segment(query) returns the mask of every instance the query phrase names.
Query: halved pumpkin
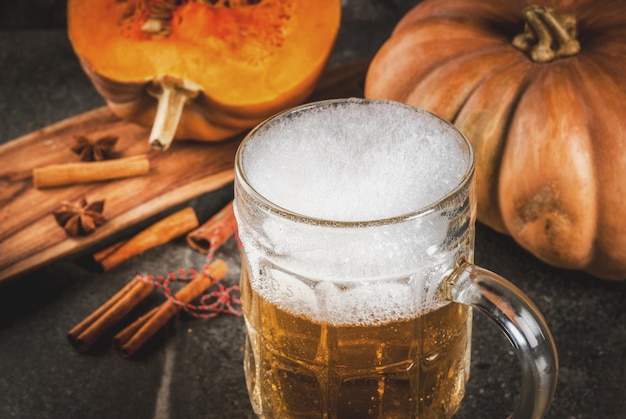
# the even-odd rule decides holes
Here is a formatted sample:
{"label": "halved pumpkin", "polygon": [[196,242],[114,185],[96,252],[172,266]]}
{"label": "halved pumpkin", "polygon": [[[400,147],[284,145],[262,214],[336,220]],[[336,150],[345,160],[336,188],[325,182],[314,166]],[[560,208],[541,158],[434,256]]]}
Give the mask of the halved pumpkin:
{"label": "halved pumpkin", "polygon": [[311,92],[330,54],[340,25],[341,0],[306,1],[298,0],[209,0],[204,1],[176,0],[68,0],[68,32],[72,45],[86,72],[113,112],[120,117],[145,126],[154,126],[150,142],[157,148],[167,148],[172,137],[208,141],[222,140],[253,126],[275,113],[303,101]]}

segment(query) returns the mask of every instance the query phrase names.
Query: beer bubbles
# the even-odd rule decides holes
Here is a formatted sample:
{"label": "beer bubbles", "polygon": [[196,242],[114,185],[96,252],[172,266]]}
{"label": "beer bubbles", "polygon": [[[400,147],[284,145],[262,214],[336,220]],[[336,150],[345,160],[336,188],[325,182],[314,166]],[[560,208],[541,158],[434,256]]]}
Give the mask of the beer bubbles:
{"label": "beer bubbles", "polygon": [[242,158],[248,180],[257,192],[276,205],[290,211],[308,217],[326,220],[359,222],[398,217],[434,203],[447,194],[459,184],[469,168],[466,145],[450,134],[450,127],[437,118],[423,111],[406,106],[388,107],[376,102],[364,106],[356,100],[338,104],[334,103],[309,111],[294,113],[283,119],[275,119],[261,127],[243,149]]}
{"label": "beer bubbles", "polygon": [[[340,323],[385,322],[395,318],[408,318],[437,307],[436,287],[427,287],[428,279],[436,276],[437,281],[449,270],[454,258],[442,245],[449,232],[450,218],[438,210],[428,208],[459,187],[472,169],[471,150],[458,131],[437,117],[422,110],[397,103],[353,99],[340,102],[330,102],[275,117],[254,130],[243,144],[238,155],[241,176],[251,189],[247,191],[265,203],[268,211],[249,218],[238,215],[240,237],[247,253],[260,252],[264,257],[250,258],[252,287],[265,299],[294,314],[305,315],[320,321],[331,318]],[[388,296],[384,311],[372,295]],[[256,260],[263,261],[262,266],[253,266]]]}

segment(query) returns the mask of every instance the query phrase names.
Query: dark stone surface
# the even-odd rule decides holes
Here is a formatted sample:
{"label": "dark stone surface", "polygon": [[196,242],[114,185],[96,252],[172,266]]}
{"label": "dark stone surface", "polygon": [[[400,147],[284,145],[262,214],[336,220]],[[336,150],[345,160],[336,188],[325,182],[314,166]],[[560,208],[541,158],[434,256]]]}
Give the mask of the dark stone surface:
{"label": "dark stone surface", "polygon": [[[242,372],[243,319],[225,315],[205,322],[186,315],[177,316],[135,360],[121,359],[105,340],[87,355],[75,352],[65,339],[68,330],[108,298],[136,273],[166,273],[179,268],[200,268],[205,258],[190,249],[181,239],[148,251],[107,273],[96,273],[84,266],[84,255],[72,256],[0,286],[0,418],[225,418],[252,418]],[[554,269],[536,260],[509,238],[478,225],[475,262],[508,278],[530,296],[545,316],[556,341],[560,358],[560,374],[556,397],[546,417],[555,419],[618,418],[626,412],[626,295],[624,285],[601,281],[584,274]],[[10,31],[0,29],[0,142],[5,142],[39,128],[104,104],[80,69],[63,29]],[[474,320],[472,371],[467,394],[457,418],[503,418],[511,411],[518,397],[520,373],[517,361],[505,338],[479,313]],[[333,61],[342,62],[373,54],[412,1],[350,0],[345,3],[344,22]],[[197,199],[190,203],[214,212],[232,198],[232,186]],[[229,262],[228,282],[236,283],[240,262],[235,242],[231,240],[218,254]]]}

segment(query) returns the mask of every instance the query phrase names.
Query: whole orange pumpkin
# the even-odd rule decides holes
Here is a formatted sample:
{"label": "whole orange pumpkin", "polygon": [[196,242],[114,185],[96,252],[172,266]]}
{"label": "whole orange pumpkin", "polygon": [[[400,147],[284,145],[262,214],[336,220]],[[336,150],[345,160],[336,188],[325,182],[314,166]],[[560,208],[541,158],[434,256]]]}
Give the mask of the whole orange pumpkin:
{"label": "whole orange pumpkin", "polygon": [[470,140],[477,154],[476,186],[479,220],[496,230],[510,234],[519,244],[544,261],[557,267],[586,271],[600,278],[623,280],[626,274],[626,2],[614,0],[540,0],[532,4],[522,0],[426,0],[415,7],[398,23],[391,36],[377,53],[368,70],[365,91],[367,97],[392,99],[425,108],[453,122]]}
{"label": "whole orange pumpkin", "polygon": [[166,149],[173,138],[213,141],[222,140],[253,126],[280,110],[298,104],[310,94],[330,54],[340,25],[341,0],[306,1],[291,0],[68,0],[68,32],[72,45],[86,72],[113,112],[124,119],[153,128],[150,141],[155,148]]}

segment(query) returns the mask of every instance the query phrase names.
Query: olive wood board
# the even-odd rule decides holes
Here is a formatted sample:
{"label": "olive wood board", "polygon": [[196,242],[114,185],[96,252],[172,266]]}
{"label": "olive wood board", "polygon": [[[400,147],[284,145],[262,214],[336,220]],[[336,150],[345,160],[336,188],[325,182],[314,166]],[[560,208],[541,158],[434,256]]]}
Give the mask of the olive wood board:
{"label": "olive wood board", "polygon": [[[119,119],[105,106],[67,119],[0,145],[0,282],[14,278],[48,263],[89,248],[104,239],[161,212],[208,192],[214,191],[232,182],[234,177],[234,156],[243,134],[221,142],[175,141],[167,151],[152,151],[148,145],[149,129]],[[78,134],[93,140],[106,136],[116,136],[115,158],[146,154],[150,161],[150,172],[146,175],[128,178],[44,189],[34,188],[32,174],[34,168],[55,164],[79,162],[79,158],[71,149]],[[52,213],[64,201],[76,202],[83,198],[89,202],[105,199],[103,214],[107,221],[88,236],[69,237],[57,223]],[[318,100],[336,97],[360,96],[368,62],[366,60],[327,69],[309,100]]]}

